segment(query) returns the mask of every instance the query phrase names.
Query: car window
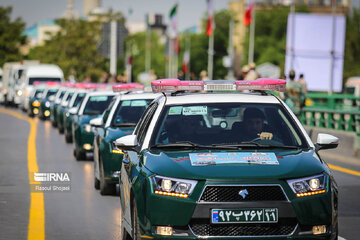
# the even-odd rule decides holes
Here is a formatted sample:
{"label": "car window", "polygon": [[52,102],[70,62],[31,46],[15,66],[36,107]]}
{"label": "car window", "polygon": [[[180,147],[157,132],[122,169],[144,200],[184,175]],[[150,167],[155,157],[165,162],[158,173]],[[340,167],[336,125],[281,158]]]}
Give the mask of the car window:
{"label": "car window", "polygon": [[106,123],[110,112],[116,100],[116,98],[113,98],[111,102],[105,111],[104,111],[103,115],[102,119],[103,117],[103,121],[104,125]]}
{"label": "car window", "polygon": [[86,94],[87,93],[78,93],[76,97],[72,107],[76,107],[80,105],[80,104],[84,98]]}
{"label": "car window", "polygon": [[140,145],[143,143],[145,136],[146,133],[152,118],[157,108],[158,104],[157,102],[154,102],[147,108],[144,114],[139,123],[139,128],[136,129],[135,135],[137,135],[137,138]]}
{"label": "car window", "polygon": [[92,115],[97,115],[102,114],[105,109],[107,108],[114,96],[104,95],[99,95],[97,96],[90,96],[84,108],[83,114]]}
{"label": "car window", "polygon": [[203,145],[237,143],[253,141],[259,141],[262,133],[271,133],[271,144],[301,147],[307,147],[306,141],[302,133],[297,125],[283,106],[279,104],[233,103],[210,103],[206,104],[193,104],[177,106],[166,106],[159,119],[156,126],[151,140],[150,145],[187,141]]}
{"label": "car window", "polygon": [[148,106],[152,101],[152,99],[133,99],[131,100],[124,100],[120,102],[113,116],[111,124],[113,126],[121,126],[125,124],[134,124],[134,127],[140,119],[143,114]]}

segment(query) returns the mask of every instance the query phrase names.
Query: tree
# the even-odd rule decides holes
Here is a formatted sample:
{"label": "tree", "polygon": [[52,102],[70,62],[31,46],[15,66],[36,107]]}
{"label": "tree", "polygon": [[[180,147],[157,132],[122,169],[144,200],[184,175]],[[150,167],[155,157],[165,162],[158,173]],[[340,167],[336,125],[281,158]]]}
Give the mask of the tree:
{"label": "tree", "polygon": [[89,22],[84,20],[64,19],[59,19],[55,21],[60,27],[60,31],[43,45],[34,48],[30,50],[29,57],[31,59],[37,59],[43,62],[56,64],[60,66],[64,72],[65,76],[74,75],[76,79],[82,81],[86,76],[90,76],[93,81],[97,81],[100,77],[105,68],[105,59],[97,52],[97,45],[100,39],[101,27],[101,21],[95,21]]}
{"label": "tree", "polygon": [[21,35],[25,27],[25,23],[19,18],[15,19],[15,21],[11,22],[10,17],[12,11],[12,7],[0,7],[0,67],[6,62],[13,61],[18,61],[22,59],[22,56],[19,50],[20,46],[25,44],[26,40],[26,37]]}
{"label": "tree", "polygon": [[353,9],[353,14],[347,16],[345,48],[344,65],[344,73],[343,75],[344,79],[353,76],[360,76],[360,9]]}

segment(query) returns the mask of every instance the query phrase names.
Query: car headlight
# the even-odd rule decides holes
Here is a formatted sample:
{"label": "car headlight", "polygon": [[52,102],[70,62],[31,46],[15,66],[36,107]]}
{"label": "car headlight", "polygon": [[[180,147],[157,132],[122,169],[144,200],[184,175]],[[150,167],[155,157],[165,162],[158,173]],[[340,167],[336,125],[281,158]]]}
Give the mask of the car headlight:
{"label": "car headlight", "polygon": [[197,182],[197,181],[193,180],[181,179],[165,177],[155,175],[157,176],[152,176],[151,179],[153,184],[154,194],[169,196],[186,198],[191,194]]}
{"label": "car headlight", "polygon": [[319,175],[304,178],[298,179],[287,180],[287,181],[291,188],[293,190],[297,197],[301,197],[315,195],[323,193],[327,192],[326,191],[327,176],[323,174]]}
{"label": "car headlight", "polygon": [[92,130],[91,125],[87,124],[84,125],[84,130],[87,132],[92,132]]}
{"label": "car headlight", "polygon": [[40,107],[40,102],[36,100],[32,103],[33,108],[34,107]]}
{"label": "car headlight", "polygon": [[17,90],[16,93],[19,97],[20,96],[24,93],[20,90]]}
{"label": "car headlight", "polygon": [[45,105],[47,108],[51,106],[49,105],[51,105],[49,101],[47,101],[46,100]]}

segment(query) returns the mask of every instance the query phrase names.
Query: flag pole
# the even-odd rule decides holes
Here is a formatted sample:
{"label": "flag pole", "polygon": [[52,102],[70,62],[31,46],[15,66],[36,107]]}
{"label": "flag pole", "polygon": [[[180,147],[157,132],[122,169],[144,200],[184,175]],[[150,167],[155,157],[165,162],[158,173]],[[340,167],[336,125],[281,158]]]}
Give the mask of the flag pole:
{"label": "flag pole", "polygon": [[250,35],[249,46],[249,50],[248,63],[250,63],[254,62],[254,44],[255,32],[255,28],[256,10],[256,1],[253,2],[253,7],[252,11],[253,11],[251,15],[252,20],[250,24]]}
{"label": "flag pole", "polygon": [[188,71],[187,72],[185,75],[185,79],[190,80],[190,64],[191,48],[191,36],[189,32],[187,38],[186,44],[187,42],[186,46],[187,50],[185,51],[188,51],[188,56],[189,58],[187,64],[188,65],[187,68]]}
{"label": "flag pole", "polygon": [[293,62],[294,64],[294,44],[295,38],[294,40],[295,26],[295,0],[292,0],[291,7],[290,6],[291,20],[291,39],[290,60],[290,70],[294,69]]}
{"label": "flag pole", "polygon": [[331,44],[331,48],[330,69],[330,74],[329,89],[328,94],[331,95],[333,94],[333,85],[334,71],[335,45],[336,26],[336,1],[334,0],[332,0],[332,33]]}
{"label": "flag pole", "polygon": [[208,76],[209,80],[212,80],[213,78],[213,63],[214,47],[214,33],[213,33],[209,36],[209,40],[208,55]]}
{"label": "flag pole", "polygon": [[145,72],[149,73],[151,68],[151,31],[150,27],[149,14],[147,14],[147,23],[146,38],[146,42],[145,65]]}

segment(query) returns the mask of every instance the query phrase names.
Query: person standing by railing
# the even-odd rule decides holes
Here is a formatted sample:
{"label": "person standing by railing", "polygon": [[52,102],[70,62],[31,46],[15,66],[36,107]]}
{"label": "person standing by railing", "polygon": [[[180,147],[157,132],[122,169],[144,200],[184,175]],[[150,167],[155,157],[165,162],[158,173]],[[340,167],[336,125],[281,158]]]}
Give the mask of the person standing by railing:
{"label": "person standing by railing", "polygon": [[294,70],[290,70],[289,75],[289,80],[286,85],[286,88],[284,100],[285,102],[290,108],[298,118],[300,117],[302,108],[305,101],[306,95],[305,97],[304,91],[302,87],[299,83],[295,82],[295,79],[296,75]]}

